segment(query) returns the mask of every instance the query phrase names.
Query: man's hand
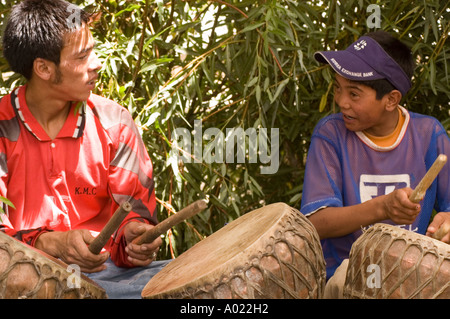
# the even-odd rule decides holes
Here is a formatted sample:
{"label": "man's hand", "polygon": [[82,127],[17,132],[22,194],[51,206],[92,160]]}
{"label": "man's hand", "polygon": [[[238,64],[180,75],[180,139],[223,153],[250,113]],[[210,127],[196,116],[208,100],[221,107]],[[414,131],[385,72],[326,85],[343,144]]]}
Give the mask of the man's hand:
{"label": "man's hand", "polygon": [[154,227],[153,225],[137,222],[129,222],[125,227],[124,231],[124,235],[127,243],[125,250],[128,255],[128,259],[133,265],[138,266],[146,266],[150,264],[156,257],[156,255],[162,243],[162,239],[159,237],[151,243],[139,245],[131,243],[134,239],[144,233],[146,230]]}
{"label": "man's hand", "polygon": [[[426,235],[431,236],[437,231],[441,228],[444,228],[449,229],[450,227],[450,212],[440,212],[435,216],[427,229]],[[444,235],[444,237],[440,239],[442,241],[448,244],[450,244],[450,232],[446,232],[448,233]]]}
{"label": "man's hand", "polygon": [[81,271],[89,273],[96,272],[103,270],[107,267],[103,264],[109,257],[109,253],[102,253],[98,255],[93,254],[89,251],[88,246],[93,240],[94,238],[88,230],[84,229],[82,230],[72,230],[64,232],[50,232],[41,234],[38,238],[35,244],[35,247],[56,258],[60,259],[67,264],[75,264],[79,266]]}
{"label": "man's hand", "polygon": [[419,204],[412,202],[409,198],[413,191],[410,187],[395,190],[389,194],[385,197],[384,205],[385,219],[389,219],[399,225],[404,224],[412,224],[417,217],[420,212],[421,208]]}

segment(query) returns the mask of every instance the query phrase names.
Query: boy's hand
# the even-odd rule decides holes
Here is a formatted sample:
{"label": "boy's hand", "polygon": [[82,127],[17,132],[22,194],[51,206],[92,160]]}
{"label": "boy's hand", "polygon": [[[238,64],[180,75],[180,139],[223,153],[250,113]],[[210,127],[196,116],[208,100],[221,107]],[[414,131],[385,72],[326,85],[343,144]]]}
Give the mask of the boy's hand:
{"label": "boy's hand", "polygon": [[409,200],[409,197],[413,191],[410,187],[395,190],[386,196],[384,203],[385,219],[389,219],[398,224],[412,224],[420,212],[421,208],[420,205]]}
{"label": "boy's hand", "polygon": [[[435,216],[433,220],[430,224],[427,230],[426,234],[427,236],[431,236],[441,228],[449,229],[450,227],[450,212],[440,212]],[[450,244],[450,233],[448,230],[447,233],[440,240],[446,243]]]}

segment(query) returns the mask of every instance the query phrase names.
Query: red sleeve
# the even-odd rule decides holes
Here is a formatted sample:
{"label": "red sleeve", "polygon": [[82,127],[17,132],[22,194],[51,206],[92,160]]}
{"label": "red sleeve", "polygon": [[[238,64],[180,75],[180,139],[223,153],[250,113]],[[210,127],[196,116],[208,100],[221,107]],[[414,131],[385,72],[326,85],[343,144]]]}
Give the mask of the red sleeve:
{"label": "red sleeve", "polygon": [[[40,227],[35,229],[23,230],[15,230],[10,221],[7,213],[0,213],[0,230],[10,236],[15,238],[20,241],[34,247],[36,241],[39,236],[43,233],[52,231],[46,227]],[[7,197],[7,186],[6,188],[7,180],[7,170],[6,153],[4,145],[0,142],[0,195]],[[3,210],[8,213],[8,206],[4,204],[0,203],[0,205],[3,205]]]}
{"label": "red sleeve", "polygon": [[129,201],[133,208],[132,210],[122,223],[110,246],[111,259],[119,266],[126,267],[132,266],[127,260],[127,255],[125,251],[126,244],[122,234],[123,226],[131,220],[137,220],[146,223],[155,225],[158,223],[156,211],[156,202],[153,177],[153,166],[139,132],[129,112],[121,106],[118,116],[118,124],[108,127],[108,132],[114,144],[114,151],[109,169],[109,187],[110,195],[114,202],[111,208],[111,216],[123,201]]}
{"label": "red sleeve", "polygon": [[[122,223],[120,227],[113,238],[111,238],[110,243],[110,256],[116,266],[121,267],[127,268],[136,267],[127,260],[128,256],[126,252],[125,253],[125,248],[127,245],[125,237],[123,234],[123,229],[126,223]],[[141,218],[136,218],[130,217],[132,218],[127,218],[127,222],[133,221],[137,221],[145,223],[150,223],[146,220],[142,220]],[[129,214],[134,215],[134,213],[132,212]]]}
{"label": "red sleeve", "polygon": [[0,230],[1,231],[12,237],[16,238],[16,239],[29,245],[34,247],[36,241],[39,236],[40,235],[46,232],[48,232],[53,231],[45,227],[41,227],[36,229],[26,230],[17,231],[13,229],[4,227],[2,226]]}

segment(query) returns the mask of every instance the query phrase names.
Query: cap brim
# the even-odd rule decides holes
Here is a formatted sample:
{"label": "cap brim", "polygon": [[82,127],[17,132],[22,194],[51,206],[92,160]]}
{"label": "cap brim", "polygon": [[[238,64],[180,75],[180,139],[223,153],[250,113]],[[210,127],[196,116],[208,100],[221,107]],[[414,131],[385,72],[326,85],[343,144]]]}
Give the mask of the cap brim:
{"label": "cap brim", "polygon": [[323,63],[327,63],[333,68],[335,72],[339,74],[345,78],[356,81],[361,81],[376,80],[384,78],[383,76],[376,71],[369,65],[356,55],[346,50],[341,51],[320,51],[315,53],[314,57],[318,62]]}

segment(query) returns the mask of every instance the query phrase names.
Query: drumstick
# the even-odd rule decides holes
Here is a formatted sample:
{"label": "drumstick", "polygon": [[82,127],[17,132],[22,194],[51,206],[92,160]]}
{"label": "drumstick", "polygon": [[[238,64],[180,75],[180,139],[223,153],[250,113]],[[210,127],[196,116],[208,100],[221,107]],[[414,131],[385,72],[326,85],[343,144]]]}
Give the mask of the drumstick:
{"label": "drumstick", "polygon": [[447,156],[443,154],[440,154],[422,179],[416,187],[413,192],[409,198],[413,203],[419,203],[424,197],[427,190],[439,173],[447,161]]}
{"label": "drumstick", "polygon": [[[426,174],[414,190],[410,197],[411,201],[416,203],[420,202],[423,198],[428,188],[437,176],[447,161],[447,156],[443,154],[440,154],[435,161]],[[432,234],[433,238],[440,240],[450,231],[450,226],[446,225],[439,228],[436,232]]]}
{"label": "drumstick", "polygon": [[155,226],[155,227],[148,230],[138,237],[131,242],[139,245],[141,244],[153,242],[155,239],[168,230],[179,223],[195,215],[207,207],[207,200],[198,200],[184,208],[175,214],[167,218]]}
{"label": "drumstick", "polygon": [[99,254],[113,233],[117,230],[124,219],[132,209],[132,205],[127,201],[121,204],[99,234],[88,247],[90,251],[94,254]]}

